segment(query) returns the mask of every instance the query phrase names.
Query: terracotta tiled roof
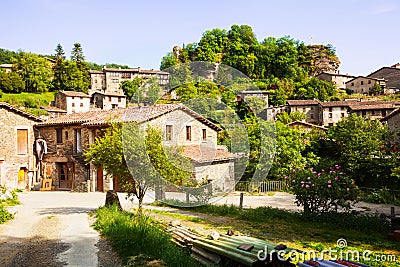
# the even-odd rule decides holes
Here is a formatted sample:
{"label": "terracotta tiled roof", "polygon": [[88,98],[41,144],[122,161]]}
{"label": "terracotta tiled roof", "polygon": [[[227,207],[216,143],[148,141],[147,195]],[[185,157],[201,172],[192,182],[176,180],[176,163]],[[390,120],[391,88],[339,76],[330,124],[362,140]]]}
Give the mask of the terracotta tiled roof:
{"label": "terracotta tiled roof", "polygon": [[184,146],[183,149],[183,155],[191,159],[192,161],[201,163],[202,162],[209,162],[227,160],[233,159],[237,158],[237,156],[225,150],[223,150],[208,146],[206,144],[204,145],[198,145]]}
{"label": "terracotta tiled roof", "polygon": [[33,120],[38,122],[42,122],[44,120],[40,118],[24,111],[14,107],[13,106],[9,104],[4,102],[0,102],[0,108],[4,108],[12,111],[18,114]]}
{"label": "terracotta tiled roof", "polygon": [[83,97],[90,98],[90,96],[82,92],[70,91],[59,91],[61,92],[57,92],[63,94],[67,96],[74,97]]}
{"label": "terracotta tiled roof", "polygon": [[50,106],[42,106],[39,108],[45,110],[49,112],[53,112],[66,113],[67,111],[56,107]]}
{"label": "terracotta tiled roof", "polygon": [[302,121],[297,121],[299,120],[295,121],[294,121],[285,125],[290,126],[304,126],[313,127],[324,130],[325,131],[329,130],[328,129],[322,126],[317,125],[315,124],[309,123]]}
{"label": "terracotta tiled roof", "polygon": [[98,94],[106,96],[113,96],[126,97],[126,95],[118,93],[108,93],[98,92],[99,91],[95,92],[94,91],[93,95],[96,94]]}
{"label": "terracotta tiled roof", "polygon": [[354,78],[355,76],[347,74],[334,73],[322,72],[320,73],[317,75],[316,75],[317,77],[324,74],[326,75],[333,76],[338,76],[343,77]]}
{"label": "terracotta tiled roof", "polygon": [[89,73],[92,74],[103,74],[103,71],[99,70],[89,70]]}
{"label": "terracotta tiled roof", "polygon": [[80,124],[88,126],[103,125],[107,125],[110,121],[136,122],[140,123],[149,121],[177,109],[181,109],[205,124],[217,131],[221,131],[221,128],[192,110],[181,104],[165,104],[161,105],[126,108],[107,110],[92,110],[87,112],[75,113],[69,114],[58,118],[54,118],[37,125],[39,126],[74,124]]}
{"label": "terracotta tiled roof", "polygon": [[368,105],[363,104],[349,105],[350,109],[355,111],[358,110],[366,110],[383,109],[391,109],[389,108],[395,109],[394,105],[390,103],[381,103],[379,104],[366,104]]}
{"label": "terracotta tiled roof", "polygon": [[348,106],[360,102],[357,100],[351,100],[347,101],[334,101],[324,102],[320,102],[320,105],[323,107],[339,107],[343,106],[348,107]]}
{"label": "terracotta tiled roof", "polygon": [[296,106],[313,105],[317,105],[319,102],[316,100],[287,100],[287,104],[290,106]]}

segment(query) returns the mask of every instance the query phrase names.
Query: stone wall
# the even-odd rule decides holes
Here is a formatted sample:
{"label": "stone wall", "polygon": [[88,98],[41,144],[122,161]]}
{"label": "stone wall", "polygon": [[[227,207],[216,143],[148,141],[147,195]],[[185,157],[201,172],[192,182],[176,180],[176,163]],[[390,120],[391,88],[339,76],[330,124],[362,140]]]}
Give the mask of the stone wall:
{"label": "stone wall", "polygon": [[398,112],[397,114],[388,119],[387,123],[388,125],[389,130],[393,132],[393,137],[395,142],[400,142],[400,115]]}
{"label": "stone wall", "polygon": [[[88,166],[85,164],[82,152],[78,150],[77,141],[77,131],[81,132],[82,151],[89,146],[89,128],[82,128],[79,126],[73,125],[71,126],[61,126],[57,127],[51,126],[41,126],[37,127],[42,137],[46,140],[48,147],[48,153],[43,157],[42,174],[47,178],[51,178],[56,189],[69,189],[73,191],[88,191],[88,183],[90,170]],[[72,178],[70,185],[66,186],[61,183],[60,178],[59,169],[61,164],[67,164],[72,174]],[[62,143],[57,143],[57,128],[62,132]]]}
{"label": "stone wall", "polygon": [[212,182],[213,186],[213,190],[228,192],[234,189],[235,184],[234,175],[234,162],[226,160],[227,161],[217,161],[205,163],[194,163],[194,167],[195,173],[194,175],[197,182]]}
{"label": "stone wall", "polygon": [[[35,173],[36,161],[33,152],[34,142],[35,140],[33,126],[36,122],[24,116],[18,114],[6,108],[0,107],[0,185],[9,188],[21,188],[23,189],[31,187],[34,181],[36,172]],[[24,129],[28,131],[28,139],[27,154],[19,155],[17,149],[17,129],[25,130]],[[25,176],[23,180],[18,181],[18,173],[21,169],[25,170]]]}

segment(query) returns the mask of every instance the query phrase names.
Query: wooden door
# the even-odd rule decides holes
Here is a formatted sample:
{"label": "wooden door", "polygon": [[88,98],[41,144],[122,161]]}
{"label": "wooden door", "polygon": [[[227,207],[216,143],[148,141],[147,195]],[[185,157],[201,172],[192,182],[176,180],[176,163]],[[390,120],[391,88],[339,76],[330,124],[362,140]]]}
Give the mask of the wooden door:
{"label": "wooden door", "polygon": [[101,164],[97,170],[97,182],[96,191],[100,191],[102,192],[104,191],[103,182],[103,167]]}
{"label": "wooden door", "polygon": [[72,163],[58,163],[58,168],[59,188],[62,189],[71,189],[72,187],[73,178],[74,174],[74,164]]}

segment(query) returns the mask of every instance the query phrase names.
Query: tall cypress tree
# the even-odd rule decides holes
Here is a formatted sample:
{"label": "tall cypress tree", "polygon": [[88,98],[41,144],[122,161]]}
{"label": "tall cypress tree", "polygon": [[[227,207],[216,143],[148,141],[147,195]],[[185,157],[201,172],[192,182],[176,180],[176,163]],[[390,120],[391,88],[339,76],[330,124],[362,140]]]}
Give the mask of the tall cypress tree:
{"label": "tall cypress tree", "polygon": [[56,54],[55,52],[56,61],[53,67],[54,78],[52,82],[52,86],[53,90],[65,90],[65,80],[66,76],[65,69],[65,53],[60,43],[59,43],[56,48],[55,50]]}

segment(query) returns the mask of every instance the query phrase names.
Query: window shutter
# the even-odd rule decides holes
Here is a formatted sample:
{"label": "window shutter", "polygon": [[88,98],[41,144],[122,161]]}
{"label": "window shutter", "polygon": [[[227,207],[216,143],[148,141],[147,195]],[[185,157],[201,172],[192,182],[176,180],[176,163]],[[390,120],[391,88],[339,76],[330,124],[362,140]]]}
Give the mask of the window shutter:
{"label": "window shutter", "polygon": [[28,130],[17,129],[17,150],[18,154],[27,154],[28,152]]}

